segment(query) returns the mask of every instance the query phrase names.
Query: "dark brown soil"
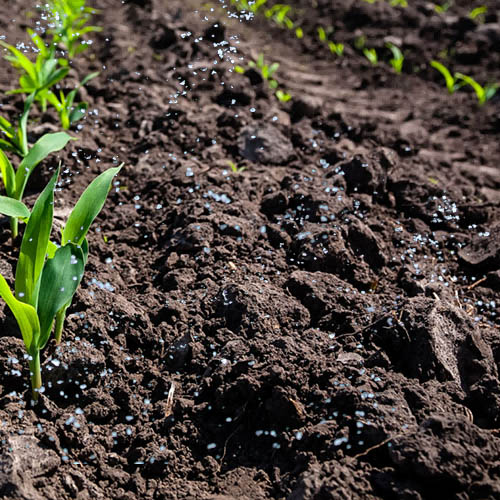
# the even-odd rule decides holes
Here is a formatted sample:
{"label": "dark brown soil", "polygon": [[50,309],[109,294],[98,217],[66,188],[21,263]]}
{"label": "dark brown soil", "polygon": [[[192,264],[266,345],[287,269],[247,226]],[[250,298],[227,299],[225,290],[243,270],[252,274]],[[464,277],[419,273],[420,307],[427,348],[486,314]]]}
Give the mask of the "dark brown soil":
{"label": "dark brown soil", "polygon": [[[44,351],[44,393],[35,407],[29,403],[28,369],[16,323],[4,303],[0,315],[0,497],[10,499],[340,499],[500,499],[500,339],[499,334],[500,290],[500,95],[481,108],[467,89],[448,96],[440,75],[425,64],[447,48],[449,66],[483,82],[500,80],[500,11],[497,1],[481,2],[490,8],[482,22],[467,19],[470,2],[462,1],[438,16],[425,0],[412,0],[406,9],[354,0],[292,1],[307,35],[301,40],[262,19],[241,23],[223,4],[189,0],[99,0],[101,32],[75,65],[74,76],[103,71],[81,94],[91,108],[75,143],[62,156],[65,168],[57,203],[57,216],[64,217],[83,188],[98,172],[122,160],[126,164],[90,238],[90,258],[83,284],[72,306],[62,346]],[[260,53],[281,64],[276,77],[294,98],[281,104],[255,74],[241,75],[232,71],[234,62],[242,65]],[[403,75],[396,75],[386,63],[373,67],[351,44],[362,34],[386,62],[385,36],[399,40],[408,58]],[[32,1],[17,0],[0,19],[0,33],[11,43],[27,40],[23,29],[39,20]],[[344,57],[338,59],[311,37],[318,24],[335,27],[334,38],[347,44]],[[0,272],[11,281],[17,256],[4,221],[0,239]],[[58,160],[55,155],[29,184],[31,204]],[[32,123],[33,139],[58,125],[51,110]],[[21,100],[1,94],[1,113],[14,119]],[[15,73],[3,60],[0,73],[0,91],[15,86]],[[246,170],[234,174],[228,166],[229,159]]]}

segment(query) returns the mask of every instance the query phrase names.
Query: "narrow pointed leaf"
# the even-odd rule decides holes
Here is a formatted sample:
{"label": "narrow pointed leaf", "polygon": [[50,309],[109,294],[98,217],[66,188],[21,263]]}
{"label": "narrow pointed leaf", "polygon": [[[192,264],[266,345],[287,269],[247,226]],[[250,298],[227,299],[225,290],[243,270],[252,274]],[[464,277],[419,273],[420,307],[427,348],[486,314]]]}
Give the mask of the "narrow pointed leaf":
{"label": "narrow pointed leaf", "polygon": [[58,248],[53,258],[46,261],[41,277],[40,286],[41,293],[40,294],[37,308],[41,332],[39,346],[43,348],[49,339],[54,319],[57,312],[63,307],[70,302],[80,283],[84,270],[84,257],[82,249],[71,243],[63,247]]}
{"label": "narrow pointed leaf", "polygon": [[36,307],[38,298],[39,279],[44,266],[53,218],[54,190],[59,171],[57,171],[47,185],[36,201],[26,227],[21,245],[19,258],[16,270],[15,285],[15,290],[17,298]]}
{"label": "narrow pointed leaf", "polygon": [[76,204],[68,219],[62,233],[62,245],[66,245],[69,241],[78,245],[82,244],[90,226],[101,210],[105,202],[111,186],[112,178],[120,171],[122,166],[111,168],[98,176],[86,189]]}
{"label": "narrow pointed leaf", "polygon": [[27,156],[22,161],[16,173],[16,187],[15,196],[18,200],[22,198],[27,181],[33,170],[37,165],[51,153],[63,149],[72,137],[64,132],[60,132],[56,133],[46,134],[39,139],[30,150]]}
{"label": "narrow pointed leaf", "polygon": [[14,169],[8,158],[0,148],[0,170],[6,192],[9,197],[14,197],[15,190],[16,186],[15,173]]}
{"label": "narrow pointed leaf", "polygon": [[7,216],[11,217],[15,217],[26,218],[30,216],[30,212],[26,205],[20,201],[14,199],[9,197],[0,196],[0,213]]}
{"label": "narrow pointed leaf", "polygon": [[15,47],[4,42],[0,40],[0,45],[7,49],[13,53],[15,57],[8,57],[6,58],[12,62],[15,61],[18,65],[22,67],[31,78],[34,81],[36,81],[37,77],[34,65],[26,56]]}
{"label": "narrow pointed leaf", "polygon": [[40,327],[37,313],[35,308],[16,299],[12,293],[4,277],[0,273],[0,295],[9,307],[15,317],[22,334],[23,341],[27,349],[29,350],[34,339],[38,337],[40,331]]}

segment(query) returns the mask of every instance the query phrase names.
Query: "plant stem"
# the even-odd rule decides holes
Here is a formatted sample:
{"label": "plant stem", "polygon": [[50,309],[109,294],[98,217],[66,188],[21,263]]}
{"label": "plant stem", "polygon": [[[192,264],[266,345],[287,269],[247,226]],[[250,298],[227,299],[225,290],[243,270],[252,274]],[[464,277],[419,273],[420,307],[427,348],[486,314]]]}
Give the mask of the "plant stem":
{"label": "plant stem", "polygon": [[37,350],[36,352],[31,354],[31,358],[32,358],[29,362],[29,368],[31,373],[32,395],[33,400],[36,401],[38,400],[39,392],[40,387],[41,389],[42,383],[40,364],[40,351]]}
{"label": "plant stem", "polygon": [[62,309],[58,311],[56,315],[55,332],[55,341],[56,345],[59,345],[61,341],[62,332],[65,320],[66,314],[66,307],[63,307]]}
{"label": "plant stem", "polygon": [[11,234],[11,238],[13,242],[17,237],[18,235],[18,219],[15,217],[11,217],[10,220]]}

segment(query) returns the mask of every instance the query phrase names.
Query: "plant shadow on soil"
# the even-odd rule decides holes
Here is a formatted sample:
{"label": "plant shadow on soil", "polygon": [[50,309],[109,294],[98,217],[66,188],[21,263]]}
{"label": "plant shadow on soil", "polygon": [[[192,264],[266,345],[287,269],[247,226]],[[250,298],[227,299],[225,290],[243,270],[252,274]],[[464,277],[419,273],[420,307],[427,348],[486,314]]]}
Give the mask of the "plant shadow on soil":
{"label": "plant shadow on soil", "polygon": [[[482,81],[499,79],[499,11],[491,1],[485,24],[467,20],[467,2],[458,2],[450,12],[439,16],[421,0],[404,9],[391,8],[387,2],[337,1],[291,2],[309,35],[328,18],[338,40],[346,42],[346,56],[336,59],[308,35],[302,41],[261,19],[241,23],[219,4],[202,8],[201,2],[100,0],[98,23],[104,27],[79,63],[79,76],[101,69],[102,74],[81,91],[91,107],[73,149],[61,155],[65,168],[54,214],[61,221],[87,181],[103,168],[120,161],[126,162],[90,240],[90,262],[72,308],[62,345],[44,352],[44,394],[35,408],[27,400],[27,370],[17,326],[5,306],[0,314],[0,358],[4,371],[0,386],[0,495],[15,499],[313,498],[499,498],[500,404],[498,316],[499,260],[499,98],[480,109],[468,91],[448,96],[438,75],[425,68],[396,77],[387,65],[373,67],[351,47],[361,33],[382,52],[388,33],[401,40],[411,69],[451,46],[450,65]],[[278,77],[294,98],[282,105],[262,81],[232,72],[233,64],[264,51],[267,59],[280,62]],[[24,23],[32,2],[18,0],[0,27],[9,42],[25,40]],[[1,231],[0,272],[12,281],[17,254]],[[54,157],[30,187],[29,204],[58,162]],[[37,134],[58,123],[50,111],[38,117]],[[1,90],[10,90],[16,74],[4,63]],[[2,112],[14,117],[20,101],[4,96]],[[232,173],[228,161],[247,168]]]}

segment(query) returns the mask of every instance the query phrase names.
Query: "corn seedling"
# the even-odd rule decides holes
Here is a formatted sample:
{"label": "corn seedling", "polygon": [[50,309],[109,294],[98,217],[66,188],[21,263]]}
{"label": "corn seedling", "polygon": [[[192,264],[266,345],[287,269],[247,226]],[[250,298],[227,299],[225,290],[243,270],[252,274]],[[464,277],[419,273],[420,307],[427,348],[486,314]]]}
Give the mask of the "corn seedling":
{"label": "corn seedling", "polygon": [[0,40],[0,45],[7,49],[12,54],[4,56],[11,64],[15,68],[20,72],[19,84],[19,88],[6,93],[9,94],[35,94],[35,98],[41,105],[43,111],[45,111],[47,106],[47,94],[50,88],[64,78],[69,71],[69,67],[63,67],[59,66],[59,61],[55,57],[55,52],[54,47],[48,49],[39,36],[29,30],[32,39],[39,50],[35,62],[33,62],[19,50],[15,47]]}
{"label": "corn seedling", "polygon": [[391,43],[387,43],[387,47],[391,50],[393,56],[389,61],[396,73],[400,74],[402,71],[404,60],[404,56],[401,50],[395,45]]}
{"label": "corn seedling", "polygon": [[444,13],[448,11],[453,5],[453,1],[451,0],[446,2],[445,2],[442,4],[434,4],[434,10],[438,13]]}
{"label": "corn seedling", "polygon": [[468,85],[472,87],[476,94],[478,101],[481,106],[483,105],[495,95],[499,87],[499,84],[487,84],[483,87],[476,81],[471,77],[458,72],[455,75],[455,80],[460,80],[465,83],[462,85]]}
{"label": "corn seedling", "polygon": [[270,8],[265,11],[265,16],[273,20],[277,24],[282,27],[285,27],[291,30],[294,28],[294,24],[290,17],[289,18],[287,14],[291,12],[292,8],[290,6],[283,4],[275,4]]}
{"label": "corn seedling", "polygon": [[431,66],[441,73],[445,80],[447,89],[450,94],[453,94],[456,90],[456,81],[454,77],[448,69],[441,63],[433,59],[430,63]]}
{"label": "corn seedling", "polygon": [[336,43],[332,41],[329,41],[328,44],[330,51],[338,56],[342,56],[343,54],[344,48],[344,44],[340,43]]}
{"label": "corn seedling", "polygon": [[14,295],[4,277],[0,273],[0,294],[10,309],[17,321],[29,359],[33,400],[37,400],[42,384],[40,361],[40,353],[48,342],[56,322],[56,343],[60,341],[65,314],[81,281],[88,256],[88,244],[86,236],[90,226],[103,207],[113,178],[119,171],[121,167],[109,169],[95,179],[86,189],[73,209],[62,231],[60,246],[50,241],[53,219],[54,192],[59,172],[59,168],[35,203],[31,212],[24,205],[24,213],[27,218],[27,224],[22,241],[15,276]]}
{"label": "corn seedling", "polygon": [[327,30],[321,26],[317,27],[318,38],[320,41],[328,46],[331,53],[339,56],[343,55],[344,48],[344,44],[340,43],[336,43],[333,41],[329,40],[329,36],[333,31],[332,27]]}
{"label": "corn seedling", "polygon": [[25,100],[23,112],[19,118],[17,128],[6,119],[0,116],[0,150],[15,153],[22,157],[26,156],[28,152],[27,125],[28,118],[31,107],[36,94],[32,94]]}
{"label": "corn seedling", "polygon": [[11,236],[14,241],[18,234],[18,225],[19,219],[25,218],[25,212],[21,210],[20,214],[12,213],[13,204],[19,206],[17,202],[21,203],[28,180],[35,167],[50,154],[63,149],[72,137],[63,132],[44,135],[32,146],[19,164],[16,171],[4,151],[0,150],[0,171],[4,186],[6,195],[0,202],[0,212],[10,217],[11,232]]}
{"label": "corn seedling", "polygon": [[374,66],[378,64],[378,57],[377,52],[375,48],[363,48],[363,53],[366,58]]}
{"label": "corn seedling", "polygon": [[280,102],[287,102],[291,100],[292,96],[290,93],[280,90],[282,89],[277,89],[275,93],[276,96]]}
{"label": "corn seedling", "polygon": [[238,167],[237,164],[232,161],[228,161],[228,164],[230,168],[233,173],[240,173],[244,171],[245,169],[245,167]]}
{"label": "corn seedling", "polygon": [[408,3],[407,0],[391,0],[390,3],[391,6],[396,7],[401,7],[405,8],[408,7]]}
{"label": "corn seedling", "polygon": [[93,15],[99,11],[85,5],[86,0],[49,0],[46,5],[46,9],[49,15],[51,23],[49,31],[53,38],[53,45],[59,45],[66,51],[70,59],[87,49],[91,42],[84,40],[83,36],[88,33],[102,31],[101,27],[87,25]]}
{"label": "corn seedling", "polygon": [[[256,61],[249,61],[249,67],[253,68],[257,68],[260,72],[263,79],[267,82],[270,89],[274,90],[277,98],[282,102],[288,102],[292,96],[288,93],[278,88],[279,85],[277,80],[272,77],[279,68],[279,63],[275,62],[270,64],[269,65],[265,63],[263,54],[260,54]],[[235,71],[244,73],[244,69],[240,66],[236,66]]]}
{"label": "corn seedling", "polygon": [[487,12],[487,10],[488,10],[486,6],[480,6],[473,9],[469,12],[468,17],[473,20],[484,20],[484,16]]}
{"label": "corn seedling", "polygon": [[75,88],[65,95],[62,89],[59,92],[59,97],[52,91],[48,91],[47,98],[48,102],[55,108],[58,113],[61,123],[62,128],[66,130],[70,128],[71,125],[81,119],[85,114],[88,108],[88,102],[80,102],[75,107],[74,102],[77,93],[79,89],[92,79],[99,75],[98,71],[90,74]]}

